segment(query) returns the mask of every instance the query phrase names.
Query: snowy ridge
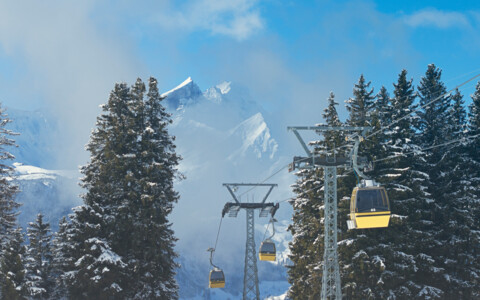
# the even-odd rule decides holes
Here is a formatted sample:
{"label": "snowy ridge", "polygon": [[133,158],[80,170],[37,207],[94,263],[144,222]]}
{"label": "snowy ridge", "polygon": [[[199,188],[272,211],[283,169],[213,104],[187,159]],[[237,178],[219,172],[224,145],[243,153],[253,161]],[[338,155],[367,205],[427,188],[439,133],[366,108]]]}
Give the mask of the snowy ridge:
{"label": "snowy ridge", "polygon": [[227,94],[231,89],[231,82],[230,82],[225,81],[221,83],[217,85],[216,84],[216,88],[218,88],[220,90],[221,94]]}
{"label": "snowy ridge", "polygon": [[160,95],[163,97],[165,97],[174,92],[193,82],[193,81],[190,76],[186,80],[176,87]]}
{"label": "snowy ridge", "polygon": [[161,95],[162,97],[166,97],[165,101],[169,109],[174,111],[178,110],[182,110],[184,106],[190,106],[195,104],[201,101],[203,95],[200,89],[194,82],[190,76],[186,80],[176,87],[166,92]]}
{"label": "snowy ridge", "polygon": [[27,165],[23,165],[22,163],[14,162],[13,166],[17,181],[18,180],[25,180],[48,179],[55,179],[59,176],[65,177],[70,179],[74,179],[78,178],[78,171],[58,170],[49,170],[33,166]]}
{"label": "snowy ridge", "polygon": [[230,135],[236,135],[241,137],[243,144],[233,153],[228,158],[230,160],[238,156],[245,156],[248,149],[252,149],[258,158],[261,158],[263,153],[270,152],[269,158],[272,159],[277,151],[278,145],[275,140],[271,138],[270,132],[261,113],[258,113],[246,120],[230,131]]}

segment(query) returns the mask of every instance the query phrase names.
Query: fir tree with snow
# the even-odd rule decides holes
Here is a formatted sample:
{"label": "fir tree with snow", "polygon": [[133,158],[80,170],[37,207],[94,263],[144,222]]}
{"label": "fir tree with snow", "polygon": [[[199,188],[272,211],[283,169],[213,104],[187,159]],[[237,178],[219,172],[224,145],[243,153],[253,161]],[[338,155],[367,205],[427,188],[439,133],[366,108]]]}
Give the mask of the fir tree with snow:
{"label": "fir tree with snow", "polygon": [[13,170],[11,166],[7,165],[7,161],[15,158],[8,150],[9,147],[15,147],[15,142],[11,137],[17,134],[5,128],[11,121],[6,113],[4,108],[0,106],[0,253],[1,269],[0,276],[1,296],[5,299],[22,299],[24,290],[24,274],[23,261],[24,249],[22,245],[23,239],[21,231],[18,227],[17,222],[18,209],[21,205],[15,201],[15,197],[18,192],[18,187],[11,182]]}
{"label": "fir tree with snow", "polygon": [[51,299],[60,299],[64,298],[68,299],[68,293],[65,282],[65,273],[73,266],[72,258],[72,254],[75,250],[69,240],[69,229],[72,229],[65,216],[59,222],[58,231],[54,233],[52,244],[52,252],[53,256],[51,273],[55,281]]}
{"label": "fir tree with snow", "polygon": [[[323,184],[323,168],[299,170],[296,174],[299,178],[293,186],[293,191],[298,195],[291,202],[294,210],[293,223],[287,228],[292,234],[293,238],[290,244],[290,259],[294,265],[289,266],[288,273],[291,286],[288,292],[288,297],[294,299],[316,299],[320,297],[322,280],[322,263],[324,251],[324,208],[323,204],[324,192],[322,188]],[[315,155],[324,155],[328,152],[341,145],[344,139],[341,133],[337,132],[333,132],[326,135],[324,140],[313,141],[310,143],[314,148]],[[331,92],[327,100],[328,105],[324,112],[323,116],[328,126],[341,126],[336,107],[338,104],[335,100],[335,95]]]}
{"label": "fir tree with snow", "polygon": [[2,279],[0,283],[1,299],[8,299],[17,300],[26,299],[27,293],[25,287],[25,269],[24,264],[25,246],[22,245],[24,240],[21,228],[14,228],[10,234],[10,239],[6,243],[3,250],[0,268]]}
{"label": "fir tree with snow", "polygon": [[350,126],[370,126],[370,114],[374,105],[374,101],[373,88],[370,89],[371,82],[368,82],[367,83],[362,73],[357,83],[354,85],[353,94],[354,97],[349,99],[345,101],[347,110],[349,113],[349,117],[346,123]]}
{"label": "fir tree with snow", "polygon": [[178,298],[178,287],[174,278],[177,265],[174,260],[177,255],[174,250],[175,238],[168,217],[179,197],[173,186],[174,179],[181,177],[176,168],[180,159],[175,152],[174,138],[169,135],[167,126],[171,123],[170,116],[162,105],[162,99],[157,88],[157,80],[150,78],[147,92],[144,84],[139,78],[130,89],[125,83],[116,85],[107,104],[103,106],[103,114],[97,118],[97,126],[87,147],[91,154],[91,162],[82,168],[83,177],[82,185],[86,190],[84,205],[76,209],[72,217],[71,238],[75,244],[74,268],[65,273],[71,298],[92,297],[104,297],[99,299],[174,299]]}
{"label": "fir tree with snow", "polygon": [[25,284],[28,295],[33,299],[49,299],[52,293],[55,283],[52,272],[52,262],[53,258],[51,241],[50,224],[43,221],[43,214],[38,214],[35,222],[30,222],[27,230],[27,234],[29,241],[27,248],[25,259],[25,264],[26,272],[25,276],[26,280]]}

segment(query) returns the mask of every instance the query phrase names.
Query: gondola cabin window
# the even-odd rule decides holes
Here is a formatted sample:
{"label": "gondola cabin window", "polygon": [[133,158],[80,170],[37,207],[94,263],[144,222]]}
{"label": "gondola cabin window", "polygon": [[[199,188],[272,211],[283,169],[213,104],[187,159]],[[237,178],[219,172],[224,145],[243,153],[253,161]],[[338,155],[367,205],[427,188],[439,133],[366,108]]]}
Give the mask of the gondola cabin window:
{"label": "gondola cabin window", "polygon": [[358,190],[356,198],[357,198],[357,207],[356,211],[359,212],[382,211],[389,211],[389,207],[388,202],[386,198],[386,194],[384,189],[366,189],[362,190]]}

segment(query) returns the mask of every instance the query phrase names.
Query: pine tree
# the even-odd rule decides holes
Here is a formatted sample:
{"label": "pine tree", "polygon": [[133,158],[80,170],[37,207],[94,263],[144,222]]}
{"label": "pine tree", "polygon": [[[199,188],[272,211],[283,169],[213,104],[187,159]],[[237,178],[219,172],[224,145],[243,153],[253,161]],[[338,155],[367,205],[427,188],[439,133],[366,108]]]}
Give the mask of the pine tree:
{"label": "pine tree", "polygon": [[4,127],[11,122],[4,110],[0,105],[0,258],[2,265],[0,276],[1,293],[2,297],[12,297],[9,299],[21,299],[23,291],[23,246],[20,246],[22,241],[21,230],[17,228],[17,211],[20,206],[15,200],[15,196],[18,191],[18,187],[12,184],[10,180],[13,171],[12,167],[6,164],[6,161],[15,158],[8,151],[8,147],[15,146],[15,142],[9,137],[17,135]]}
{"label": "pine tree", "polygon": [[373,88],[368,90],[370,86],[371,82],[366,82],[364,77],[362,73],[359,79],[358,83],[354,85],[353,93],[354,97],[346,101],[346,107],[350,115],[347,121],[347,125],[352,126],[370,126],[370,114],[372,110],[374,103]]}
{"label": "pine tree", "polygon": [[288,267],[288,279],[291,285],[288,292],[288,297],[292,299],[318,299],[321,293],[322,273],[321,263],[323,259],[324,247],[324,235],[323,222],[319,222],[323,217],[324,213],[322,205],[323,201],[323,191],[317,187],[323,186],[323,172],[320,170],[302,170],[296,173],[299,178],[293,186],[293,190],[297,195],[295,199],[291,202],[294,212],[292,223],[288,228],[291,233],[293,238],[289,245],[291,253],[289,257],[293,264]]}
{"label": "pine tree", "polygon": [[0,285],[1,295],[2,299],[20,300],[26,299],[24,258],[25,248],[22,244],[23,242],[23,236],[21,228],[16,228],[10,235],[10,237],[3,250],[0,269],[3,277]]}
{"label": "pine tree", "polygon": [[[318,299],[321,293],[322,273],[322,265],[324,250],[324,208],[323,203],[324,199],[323,182],[323,168],[301,170],[296,174],[299,178],[293,188],[297,196],[291,203],[294,209],[293,222],[288,229],[292,234],[293,239],[290,243],[291,259],[293,265],[289,266],[288,274],[291,286],[287,295],[293,299]],[[338,132],[334,132],[325,134],[325,139],[311,142],[314,147],[314,151],[315,155],[332,155],[332,150],[342,145],[344,138],[342,134]],[[334,100],[336,99],[332,91],[327,99],[328,105],[324,112],[323,117],[328,126],[341,126],[336,107],[339,104]]]}
{"label": "pine tree", "polygon": [[466,156],[466,163],[460,167],[464,169],[465,176],[462,180],[461,185],[464,189],[464,199],[463,204],[467,206],[457,212],[468,216],[467,223],[471,228],[466,233],[463,245],[460,260],[462,264],[457,270],[463,273],[464,280],[468,282],[468,290],[463,293],[466,295],[470,295],[471,299],[480,298],[480,262],[478,258],[480,254],[480,191],[478,188],[480,185],[480,155],[477,153],[480,148],[480,82],[477,83],[475,92],[471,95],[472,103],[468,106],[467,123],[467,130],[466,135],[468,139],[464,147]]}
{"label": "pine tree", "polygon": [[[82,185],[87,191],[83,198],[85,204],[77,209],[72,217],[71,237],[77,251],[75,269],[66,276],[71,297],[98,297],[100,292],[104,292],[102,299],[113,299],[125,297],[131,299],[178,299],[178,287],[174,278],[177,265],[174,261],[176,254],[174,250],[175,238],[168,217],[179,197],[173,186],[174,179],[182,176],[175,170],[180,158],[176,155],[172,137],[168,133],[167,126],[171,123],[170,116],[161,104],[162,98],[158,92],[156,79],[150,77],[148,94],[140,78],[131,89],[125,84],[117,84],[111,94],[108,102],[103,108],[104,113],[97,119],[97,127],[93,133],[87,148],[91,153],[91,162],[82,168],[83,177]],[[108,256],[108,260],[102,259]]]}
{"label": "pine tree", "polygon": [[[345,174],[337,179],[337,193],[339,200],[338,218],[339,222],[339,246],[338,250],[343,294],[350,299],[375,299],[375,289],[383,267],[383,260],[380,256],[376,247],[380,241],[372,237],[371,233],[364,230],[351,230],[347,231],[346,224],[347,217],[350,212],[350,197],[353,189],[360,179],[354,172],[341,170]],[[369,90],[371,82],[366,83],[362,74],[353,91],[354,97],[345,102],[349,113],[347,124],[351,126],[366,126],[371,127],[371,132],[379,130],[382,123],[381,117],[386,116],[388,112],[377,108],[388,107],[389,97],[385,87],[380,90],[378,100],[373,94],[373,88]],[[374,135],[360,144],[359,150],[360,156],[366,156],[368,160],[372,161],[382,155],[383,149],[378,145],[382,136]],[[381,236],[377,234],[375,237]]]}
{"label": "pine tree", "polygon": [[55,281],[52,275],[52,258],[53,260],[52,250],[50,228],[49,223],[43,223],[43,214],[38,214],[35,222],[30,222],[27,230],[27,234],[30,242],[27,248],[25,260],[26,276],[26,289],[29,296],[33,299],[49,299],[52,293],[55,283]]}
{"label": "pine tree", "polygon": [[415,279],[420,288],[418,295],[435,299],[449,296],[450,277],[444,264],[446,258],[445,251],[449,251],[444,247],[445,235],[448,231],[449,208],[457,200],[447,196],[452,190],[448,173],[452,167],[451,163],[456,154],[452,152],[451,148],[438,146],[452,139],[453,126],[452,113],[452,97],[446,94],[446,88],[441,79],[441,71],[432,64],[428,66],[427,70],[418,87],[421,109],[416,113],[419,117],[417,129],[419,133],[415,139],[418,145],[425,149],[424,162],[419,165],[417,169],[423,169],[429,179],[424,181],[422,189],[427,195],[419,205],[416,215],[421,215],[420,219],[413,219],[416,223],[411,222],[412,226],[416,226],[417,231],[422,233],[422,243],[415,246],[418,271]]}
{"label": "pine tree", "polygon": [[58,231],[54,235],[52,242],[52,252],[53,256],[52,263],[52,275],[55,280],[55,285],[53,290],[51,299],[58,299],[69,298],[65,281],[66,272],[73,267],[72,254],[75,250],[69,242],[69,231],[71,227],[65,216],[59,222]]}

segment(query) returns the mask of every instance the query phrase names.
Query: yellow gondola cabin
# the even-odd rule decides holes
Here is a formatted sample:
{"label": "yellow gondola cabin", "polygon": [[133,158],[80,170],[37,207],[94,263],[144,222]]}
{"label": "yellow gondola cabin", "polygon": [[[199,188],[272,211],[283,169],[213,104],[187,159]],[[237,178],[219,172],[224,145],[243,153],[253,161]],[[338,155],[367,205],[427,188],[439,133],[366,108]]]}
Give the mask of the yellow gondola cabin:
{"label": "yellow gondola cabin", "polygon": [[388,227],[391,214],[389,200],[387,194],[384,188],[379,186],[371,185],[372,186],[359,187],[355,187],[352,193],[350,209],[350,219],[347,223],[349,229],[360,229],[377,228]]}
{"label": "yellow gondola cabin", "polygon": [[275,261],[276,259],[276,250],[275,243],[268,239],[261,243],[259,254],[259,259],[262,261]]}
{"label": "yellow gondola cabin", "polygon": [[209,278],[209,288],[224,288],[225,286],[225,278],[224,274],[222,270],[217,268],[214,268],[214,269],[210,271]]}

